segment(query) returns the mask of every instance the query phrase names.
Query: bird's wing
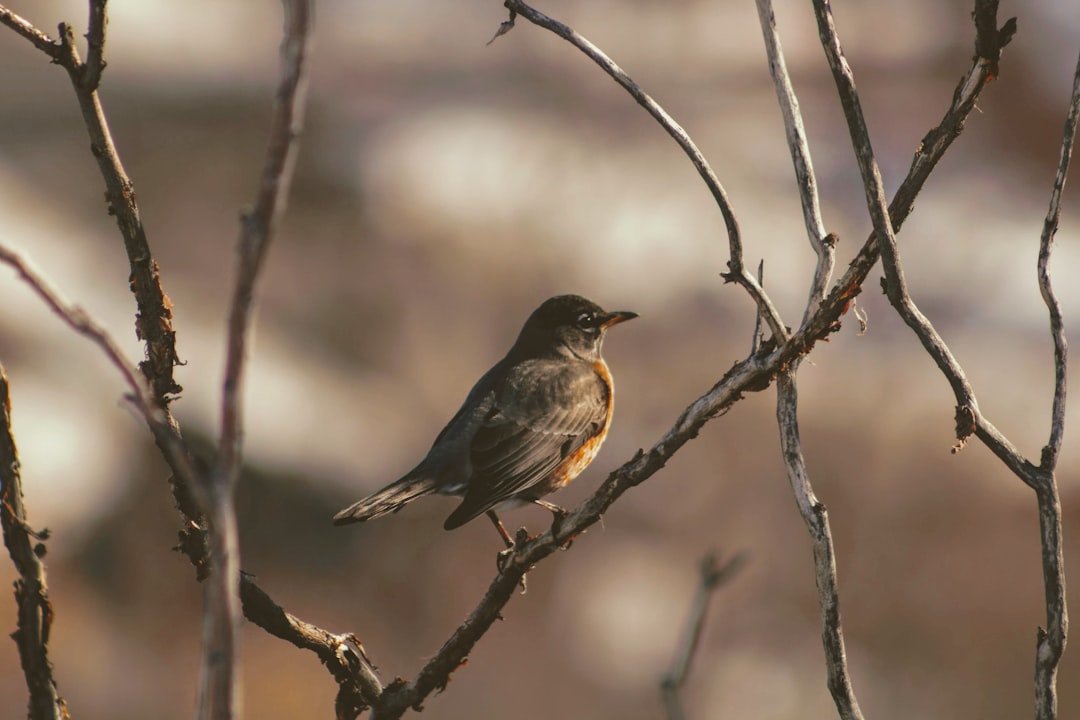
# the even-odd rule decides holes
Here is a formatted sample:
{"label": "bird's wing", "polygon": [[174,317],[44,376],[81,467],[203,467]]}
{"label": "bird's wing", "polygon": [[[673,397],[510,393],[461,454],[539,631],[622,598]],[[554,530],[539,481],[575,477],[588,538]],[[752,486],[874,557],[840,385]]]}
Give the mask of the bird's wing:
{"label": "bird's wing", "polygon": [[472,439],[470,449],[471,473],[468,492],[454,515],[462,523],[545,480],[563,460],[603,428],[606,420],[608,389],[601,377],[587,364],[569,364],[538,360],[516,366],[496,390],[493,404]]}

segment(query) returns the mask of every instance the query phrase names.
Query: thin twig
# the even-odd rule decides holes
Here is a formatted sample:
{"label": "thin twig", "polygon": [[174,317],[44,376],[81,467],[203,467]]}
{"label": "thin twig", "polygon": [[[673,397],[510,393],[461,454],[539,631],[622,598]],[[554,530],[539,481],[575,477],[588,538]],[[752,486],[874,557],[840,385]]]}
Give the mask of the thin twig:
{"label": "thin twig", "polygon": [[[97,90],[84,87],[85,64],[81,62],[70,25],[61,24],[61,53],[58,62],[68,71],[91,142],[91,153],[96,159],[106,185],[106,199],[108,212],[116,217],[132,271],[131,286],[138,308],[136,319],[137,336],[146,344],[146,359],[139,366],[152,384],[155,400],[165,406],[181,389],[173,377],[173,369],[179,362],[175,346],[175,334],[172,324],[172,305],[162,288],[157,264],[153,259],[138,209],[134,186],[123,167],[112,137]],[[103,33],[106,22],[104,17],[98,26]]]}
{"label": "thin twig", "polygon": [[827,234],[821,212],[812,160],[797,98],[790,80],[776,23],[771,0],[755,0],[765,44],[769,67],[782,113],[787,140],[792,158],[808,238],[817,257],[817,261],[802,322],[806,322],[822,302],[830,282],[835,263],[835,236]]}
{"label": "thin twig", "polygon": [[245,614],[250,620],[272,635],[285,640],[299,648],[313,651],[329,670],[339,684],[338,707],[349,712],[345,717],[354,717],[378,698],[384,688],[370,663],[358,638],[354,635],[336,635],[297,618],[275,603],[266,592],[260,589],[249,575],[241,574],[240,592]]}
{"label": "thin twig", "polygon": [[131,392],[131,398],[138,410],[151,422],[160,422],[150,397],[146,381],[133,370],[134,366],[124,355],[110,335],[87,314],[81,307],[66,304],[56,291],[15,252],[0,244],[0,261],[12,267],[27,284],[46,304],[56,314],[75,332],[93,341],[104,353],[111,363],[120,373]]}
{"label": "thin twig", "polygon": [[1080,111],[1080,57],[1078,57],[1064,130],[1059,162],[1051,194],[1048,211],[1041,236],[1037,266],[1038,281],[1040,292],[1048,309],[1050,326],[1054,349],[1055,381],[1052,411],[1052,424],[1048,443],[1041,462],[1042,469],[1051,471],[1055,468],[1063,441],[1065,416],[1067,350],[1063,319],[1060,305],[1053,291],[1049,271],[1049,265],[1054,238],[1059,224],[1061,199],[1069,169]]}
{"label": "thin twig", "polygon": [[306,83],[311,36],[311,0],[283,0],[284,18],[280,57],[281,67],[264,166],[253,210],[243,215],[238,246],[238,266],[228,325],[226,369],[222,395],[222,426],[215,467],[209,478],[206,513],[210,522],[210,574],[206,589],[206,607],[204,613],[204,648],[198,717],[204,720],[229,720],[239,715],[238,642],[243,613],[240,596],[240,563],[234,503],[235,487],[242,457],[243,417],[240,402],[256,282],[285,206],[295,163],[306,98]]}
{"label": "thin twig", "polygon": [[1055,379],[1049,440],[1043,450],[1039,469],[1041,482],[1036,486],[1036,496],[1039,509],[1047,627],[1039,631],[1036,654],[1035,691],[1036,717],[1042,720],[1057,718],[1057,700],[1056,677],[1067,640],[1068,620],[1062,536],[1062,514],[1056,478],[1056,466],[1064,436],[1066,400],[1067,346],[1061,308],[1052,288],[1049,270],[1049,263],[1060,214],[1060,201],[1068,173],[1080,112],[1080,57],[1078,57],[1064,130],[1059,162],[1040,243],[1037,267],[1039,289],[1047,307],[1054,350]]}
{"label": "thin twig", "polygon": [[61,49],[60,44],[35,27],[28,21],[4,7],[0,5],[0,23],[10,28],[29,41],[36,47],[47,55],[55,62],[59,62],[61,55]]}
{"label": "thin twig", "polygon": [[777,416],[782,454],[790,484],[800,513],[807,527],[811,540],[817,590],[822,619],[822,640],[826,657],[827,683],[840,717],[844,720],[860,720],[862,715],[851,684],[844,645],[840,615],[834,547],[826,508],[816,497],[811,484],[802,453],[797,414],[797,392],[794,370],[780,372],[777,378]]}
{"label": "thin twig", "polygon": [[723,217],[727,229],[729,245],[729,272],[723,275],[726,281],[738,283],[749,293],[768,323],[775,338],[780,342],[788,337],[788,332],[775,306],[744,266],[742,240],[737,220],[726,192],[712,168],[687,132],[619,66],[600,49],[570,27],[540,12],[519,0],[505,0],[504,4],[510,13],[510,19],[501,26],[495,37],[505,34],[512,27],[515,16],[519,14],[531,22],[561,37],[586,55],[623,88],[647,111],[676,142],[688,157],[709,189]]}
{"label": "thin twig", "polygon": [[746,554],[741,552],[728,559],[723,566],[718,566],[716,554],[710,553],[701,562],[700,577],[682,639],[677,649],[670,668],[660,683],[661,695],[668,720],[683,720],[685,717],[679,697],[679,693],[689,674],[691,663],[696,654],[704,628],[710,601],[716,590],[735,576],[745,564]]}
{"label": "thin twig", "polygon": [[[750,352],[751,356],[755,355],[759,350],[762,344],[765,339],[762,330],[762,312],[756,312]],[[757,273],[757,281],[764,289],[764,259],[760,259],[758,264]]]}
{"label": "thin twig", "polygon": [[29,527],[23,495],[18,454],[12,430],[10,396],[7,378],[0,364],[0,523],[6,547],[20,577],[14,582],[18,620],[16,629],[12,636],[16,644],[29,693],[28,713],[30,720],[62,720],[68,717],[66,703],[60,695],[48,655],[48,643],[53,617],[53,608],[49,599],[44,562],[46,532],[34,533]]}
{"label": "thin twig", "polygon": [[[103,57],[107,22],[105,0],[92,0],[90,8],[89,50],[94,66],[82,62],[74,41],[71,27],[64,22],[59,26],[60,36],[56,42],[24,19],[0,5],[0,21],[31,42],[54,62],[62,66],[68,72],[91,142],[91,152],[96,159],[106,186],[105,197],[109,214],[114,215],[123,239],[131,270],[131,288],[137,302],[136,332],[146,347],[146,358],[139,366],[151,384],[155,400],[164,406],[182,389],[173,379],[173,369],[179,362],[175,347],[175,334],[172,327],[171,303],[162,288],[157,265],[152,256],[140,217],[133,184],[127,175],[118,154],[96,89],[104,63]],[[156,436],[160,445],[167,444],[163,438]],[[162,445],[162,450],[168,458],[170,451]],[[176,426],[168,416],[168,425]]]}
{"label": "thin twig", "polygon": [[99,86],[102,73],[106,65],[104,57],[107,17],[106,8],[107,0],[90,0],[89,5],[88,31],[86,36],[88,49],[87,58],[82,71],[81,87],[84,91],[89,92],[95,91]]}
{"label": "thin twig", "polygon": [[[914,201],[937,164],[962,131],[967,118],[974,109],[982,92],[997,75],[1001,51],[1008,45],[1016,31],[1016,18],[1009,18],[999,30],[996,26],[997,0],[977,0],[975,16],[976,22],[975,55],[970,68],[957,85],[950,104],[940,122],[925,135],[917,148],[910,167],[888,208],[894,231],[898,231],[914,207]],[[829,293],[824,302],[825,311],[816,314],[815,318],[838,317],[846,312],[862,289],[862,284],[879,257],[877,230],[870,235],[851,261],[847,270]]]}

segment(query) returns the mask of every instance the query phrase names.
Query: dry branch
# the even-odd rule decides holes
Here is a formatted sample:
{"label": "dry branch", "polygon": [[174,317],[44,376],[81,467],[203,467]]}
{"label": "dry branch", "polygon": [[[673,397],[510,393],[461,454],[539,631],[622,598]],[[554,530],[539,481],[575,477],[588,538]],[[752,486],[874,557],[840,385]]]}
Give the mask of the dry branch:
{"label": "dry branch", "polygon": [[741,552],[728,559],[722,566],[718,566],[716,554],[710,553],[701,561],[699,580],[682,639],[676,651],[671,667],[661,681],[661,697],[668,720],[685,720],[685,715],[679,697],[679,693],[687,678],[702,635],[710,601],[715,591],[734,577],[745,566],[746,554]]}
{"label": "dry branch", "polygon": [[[1039,512],[1048,629],[1040,630],[1036,658],[1035,681],[1036,719],[1053,720],[1057,717],[1056,674],[1065,645],[1067,625],[1060,503],[1053,464],[1063,435],[1066,350],[1064,332],[1059,307],[1049,285],[1048,263],[1052,236],[1057,224],[1059,196],[1065,181],[1076,123],[1080,69],[1078,65],[1051,204],[1040,245],[1038,269],[1041,292],[1048,306],[1055,351],[1055,386],[1051,438],[1039,467],[1032,463],[981,413],[973,389],[958,361],[927,317],[919,309],[908,291],[880,176],[855,89],[854,79],[843,54],[829,7],[825,0],[813,1],[820,33],[841,99],[866,192],[869,212],[873,221],[885,277],[885,291],[893,307],[918,338],[953,389],[957,405],[957,450],[974,433],[1015,475],[1035,490]],[[983,61],[992,75],[996,72],[1000,45],[986,44],[1007,34],[1008,29],[992,34],[996,0],[977,0],[974,14],[983,50],[992,56]]]}
{"label": "dry branch", "polygon": [[[850,680],[840,618],[835,553],[826,507],[816,499],[803,456],[798,424],[796,375],[801,358],[795,360],[777,376],[777,418],[782,456],[796,503],[810,536],[818,597],[822,620],[822,637],[829,689],[841,718],[845,720],[861,720],[862,715]],[[771,72],[782,112],[809,239],[818,257],[803,322],[807,321],[820,306],[834,266],[835,236],[826,236],[816,190],[816,182],[797,101],[788,74],[770,0],[756,0]]]}
{"label": "dry branch", "polygon": [[199,717],[208,720],[229,720],[239,715],[238,642],[243,614],[240,593],[240,555],[234,500],[242,455],[243,427],[241,395],[256,283],[286,204],[297,153],[305,103],[313,8],[309,0],[283,0],[284,18],[280,58],[281,66],[266,156],[253,210],[242,216],[235,286],[230,308],[227,336],[227,353],[221,410],[222,426],[214,470],[207,476],[205,513],[209,522],[210,573],[206,587],[203,633],[204,648],[200,688]]}
{"label": "dry branch", "polygon": [[[170,480],[177,505],[185,521],[178,546],[193,563],[200,581],[208,576],[210,564],[205,521],[196,495],[206,471],[189,450],[167,406],[172,394],[180,391],[171,374],[177,362],[169,301],[162,290],[157,269],[140,221],[132,183],[123,170],[96,91],[96,81],[88,86],[83,79],[87,65],[80,61],[69,26],[61,25],[62,40],[56,41],[19,16],[0,5],[0,24],[6,25],[68,71],[92,142],[91,148],[106,183],[110,214],[115,213],[132,269],[131,287],[138,306],[136,332],[146,345],[147,359],[138,365],[151,386],[155,415],[159,421],[149,426],[173,473]],[[365,705],[364,699],[377,695],[378,683],[366,660],[345,652],[343,638],[310,625],[281,610],[247,575],[239,579],[245,614],[251,622],[301,648],[314,650],[341,685],[341,697],[355,698],[356,713]],[[88,63],[100,55],[103,69],[106,25],[105,3],[95,0],[91,8]],[[277,212],[271,198],[276,196],[273,178],[277,172],[268,163],[255,213],[262,227],[272,227]],[[294,109],[287,116],[277,113],[280,122],[271,133],[277,140],[294,134]],[[119,368],[130,367],[107,348],[117,345],[87,332]],[[45,283],[39,281],[37,291],[57,311],[57,303],[50,302]],[[86,317],[77,311],[64,318],[69,325]],[[121,370],[131,386],[135,374]],[[20,261],[12,264],[19,270],[28,266]]]}
{"label": "dry branch", "polygon": [[844,646],[840,615],[834,547],[826,508],[816,497],[811,485],[802,452],[797,413],[797,390],[793,371],[779,373],[777,380],[777,419],[779,428],[781,449],[786,471],[801,515],[810,533],[818,594],[822,617],[822,640],[825,651],[828,686],[842,720],[861,720],[862,715],[851,684]]}
{"label": "dry branch", "polygon": [[35,532],[30,528],[23,499],[19,460],[12,430],[8,380],[0,364],[0,522],[6,547],[19,575],[14,584],[18,617],[16,629],[12,636],[15,641],[29,692],[28,715],[31,720],[62,720],[68,717],[66,704],[59,694],[48,655],[48,642],[54,611],[48,596],[44,560],[47,531]]}
{"label": "dry branch", "polygon": [[1041,237],[1037,265],[1038,282],[1041,294],[1047,307],[1054,352],[1055,377],[1049,438],[1043,450],[1039,468],[1039,481],[1035,487],[1039,516],[1047,627],[1039,630],[1036,652],[1035,691],[1036,717],[1042,720],[1057,718],[1056,676],[1066,645],[1068,626],[1062,535],[1062,514],[1056,478],[1056,466],[1064,436],[1067,366],[1067,346],[1061,309],[1052,288],[1049,271],[1049,262],[1060,215],[1060,200],[1068,172],[1080,114],[1080,57],[1078,57],[1064,129],[1059,163],[1052,189],[1048,212]]}
{"label": "dry branch", "polygon": [[765,43],[767,59],[783,118],[787,140],[793,162],[804,220],[810,243],[817,257],[817,266],[814,273],[802,322],[806,322],[823,300],[835,265],[835,236],[828,235],[822,217],[813,165],[799,106],[788,72],[776,23],[771,0],[755,0]]}

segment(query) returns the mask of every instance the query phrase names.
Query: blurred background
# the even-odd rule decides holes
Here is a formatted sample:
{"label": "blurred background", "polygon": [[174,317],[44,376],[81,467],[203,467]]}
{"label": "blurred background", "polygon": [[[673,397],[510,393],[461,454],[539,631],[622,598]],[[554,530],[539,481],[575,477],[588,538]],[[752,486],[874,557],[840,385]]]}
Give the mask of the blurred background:
{"label": "blurred background", "polygon": [[[750,347],[754,309],[742,290],[721,284],[728,249],[721,216],[689,162],[632,99],[568,44],[527,22],[485,47],[506,14],[498,2],[320,1],[308,119],[289,211],[264,273],[246,396],[248,465],[239,499],[244,568],[288,610],[331,631],[358,633],[386,680],[414,675],[476,603],[493,575],[499,540],[483,520],[450,534],[440,528],[455,501],[437,497],[365,526],[331,527],[333,512],[412,468],[476,379],[509,347],[526,315],[547,296],[571,291],[642,317],[610,334],[605,350],[620,389],[613,431],[597,462],[555,501],[573,506],[640,447],[648,447]],[[675,651],[705,551],[748,551],[749,566],[716,596],[684,697],[690,717],[830,718],[810,547],[780,463],[772,388],[741,401],[573,545],[538,568],[442,695],[428,699],[425,717],[662,718],[657,686]],[[1045,622],[1034,495],[976,442],[952,456],[954,401],[946,383],[880,295],[875,271],[858,303],[870,318],[863,336],[850,316],[800,371],[802,432],[810,473],[834,525],[843,618],[854,686],[868,718],[1015,718],[1030,715],[1036,628]],[[174,546],[180,522],[146,429],[122,402],[123,383],[95,348],[63,327],[9,270],[0,270],[0,360],[8,373],[31,524],[52,529],[47,566],[56,618],[50,652],[74,718],[190,718],[195,702],[202,592]],[[216,434],[225,320],[240,210],[254,198],[277,68],[279,3],[113,0],[102,97],[175,312],[184,393],[173,407],[188,436],[203,443]],[[933,176],[900,236],[910,289],[964,364],[987,416],[1032,458],[1048,437],[1053,357],[1034,267],[1080,35],[1074,2],[1003,2],[1000,21],[1019,14],[1019,31],[964,133]],[[813,265],[752,1],[547,0],[539,7],[602,46],[693,135],[729,192],[742,227],[748,264],[764,259],[767,287],[790,326],[800,318]],[[10,30],[0,28],[0,235],[139,357],[126,260],[66,75]],[[974,52],[969,2],[835,3],[839,31],[857,80],[887,187],[897,187],[921,138],[939,119]],[[871,229],[856,168],[808,2],[777,1],[777,18],[809,134],[828,229],[838,234],[841,271]],[[248,625],[244,640],[244,697],[249,718],[332,717],[335,685],[316,659]],[[1072,336],[1080,333],[1079,181],[1073,173],[1052,268]],[[1080,587],[1080,454],[1070,440],[1060,470],[1071,588]],[[62,19],[85,33],[84,1],[12,0],[4,4],[51,34]],[[0,717],[21,717],[27,698],[14,643],[0,643]],[[1080,653],[1071,651],[1059,676],[1062,718],[1080,714]],[[526,508],[503,516],[509,526],[545,527],[548,513]],[[13,596],[2,592],[0,624],[14,630]],[[0,562],[0,585],[15,578],[9,562]]]}

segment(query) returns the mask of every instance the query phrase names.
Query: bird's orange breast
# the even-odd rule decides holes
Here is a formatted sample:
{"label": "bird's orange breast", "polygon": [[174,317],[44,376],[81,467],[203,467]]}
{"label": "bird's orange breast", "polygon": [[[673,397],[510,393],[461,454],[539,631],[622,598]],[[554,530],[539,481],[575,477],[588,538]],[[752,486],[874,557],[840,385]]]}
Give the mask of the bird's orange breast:
{"label": "bird's orange breast", "polygon": [[598,431],[586,440],[577,450],[566,457],[555,470],[551,478],[552,489],[557,489],[563,487],[574,479],[589,466],[598,453],[608,433],[612,419],[614,396],[613,379],[609,369],[602,358],[593,364],[593,368],[604,384],[606,405],[603,421]]}

